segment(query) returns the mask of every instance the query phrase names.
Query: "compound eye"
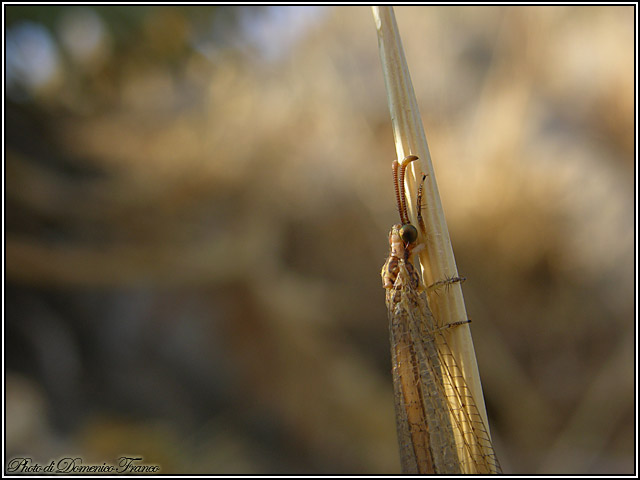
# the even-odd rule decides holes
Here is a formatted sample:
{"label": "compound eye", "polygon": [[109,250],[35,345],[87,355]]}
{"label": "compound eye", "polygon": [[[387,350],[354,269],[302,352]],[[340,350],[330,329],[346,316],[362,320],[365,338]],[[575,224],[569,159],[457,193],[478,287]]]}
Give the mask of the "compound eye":
{"label": "compound eye", "polygon": [[409,224],[403,224],[399,230],[400,239],[401,238],[405,244],[412,244],[416,242],[418,235],[417,229],[413,225]]}

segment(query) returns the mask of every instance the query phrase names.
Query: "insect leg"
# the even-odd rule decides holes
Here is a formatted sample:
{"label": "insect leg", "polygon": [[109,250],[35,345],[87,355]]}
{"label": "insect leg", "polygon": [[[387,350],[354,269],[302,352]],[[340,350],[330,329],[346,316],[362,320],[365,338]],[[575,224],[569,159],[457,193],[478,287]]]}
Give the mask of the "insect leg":
{"label": "insect leg", "polygon": [[441,327],[436,328],[429,333],[432,333],[438,332],[444,330],[445,330],[462,325],[471,324],[471,319],[468,319],[451,323],[450,323]]}
{"label": "insect leg", "polygon": [[426,235],[426,229],[422,215],[422,208],[423,206],[422,201],[424,182],[426,178],[426,175],[423,175],[422,179],[418,188],[417,199],[417,210],[418,208],[417,215],[418,223],[421,231],[423,235]]}
{"label": "insect leg", "polygon": [[460,276],[453,276],[455,277],[448,278],[444,280],[438,281],[427,287],[427,291],[431,291],[436,290],[444,286],[446,290],[451,285],[455,283],[460,283],[464,282],[467,278]]}

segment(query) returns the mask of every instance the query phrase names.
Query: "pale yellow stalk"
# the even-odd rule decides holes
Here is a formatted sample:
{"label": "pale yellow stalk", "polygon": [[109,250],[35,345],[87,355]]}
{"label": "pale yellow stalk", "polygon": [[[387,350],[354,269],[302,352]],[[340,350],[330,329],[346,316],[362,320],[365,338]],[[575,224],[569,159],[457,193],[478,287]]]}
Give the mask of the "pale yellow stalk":
{"label": "pale yellow stalk", "polygon": [[[416,199],[417,187],[424,172],[427,176],[424,184],[423,213],[427,235],[421,239],[426,248],[420,254],[423,278],[426,285],[456,277],[458,273],[423,126],[392,7],[372,7],[378,37],[379,49],[387,92],[397,155],[399,160],[408,155],[417,155],[420,160],[412,163],[407,170],[406,183],[408,190],[407,200],[412,224],[417,226],[416,215],[417,210]],[[469,327],[464,325],[447,330],[449,345],[471,391],[488,433],[489,428],[472,338]],[[441,288],[428,290],[429,305],[439,326],[468,320],[460,283],[455,283]],[[385,169],[389,163],[387,159],[382,159]]]}

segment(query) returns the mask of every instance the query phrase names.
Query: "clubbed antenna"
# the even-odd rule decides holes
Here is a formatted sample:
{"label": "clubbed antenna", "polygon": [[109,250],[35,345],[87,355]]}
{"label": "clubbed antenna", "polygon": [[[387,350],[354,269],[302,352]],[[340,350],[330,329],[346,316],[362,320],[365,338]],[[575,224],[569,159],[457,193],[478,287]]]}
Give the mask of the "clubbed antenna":
{"label": "clubbed antenna", "polygon": [[414,155],[407,155],[402,161],[394,160],[392,163],[393,179],[397,203],[401,221],[403,225],[410,223],[408,217],[406,197],[404,186],[405,171],[409,163],[419,159]]}

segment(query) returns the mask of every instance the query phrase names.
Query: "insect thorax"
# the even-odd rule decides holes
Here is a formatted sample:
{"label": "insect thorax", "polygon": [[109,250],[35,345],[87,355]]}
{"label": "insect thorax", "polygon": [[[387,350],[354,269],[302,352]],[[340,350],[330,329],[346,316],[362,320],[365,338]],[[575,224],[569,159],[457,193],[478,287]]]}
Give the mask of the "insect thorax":
{"label": "insect thorax", "polygon": [[409,288],[413,290],[417,290],[420,284],[420,277],[415,267],[411,261],[411,253],[416,244],[412,243],[405,243],[400,237],[399,231],[402,225],[394,225],[389,233],[390,252],[389,256],[382,269],[382,275],[383,287],[388,290],[393,290],[394,294],[392,296],[394,303],[399,300],[401,292],[404,288]]}

